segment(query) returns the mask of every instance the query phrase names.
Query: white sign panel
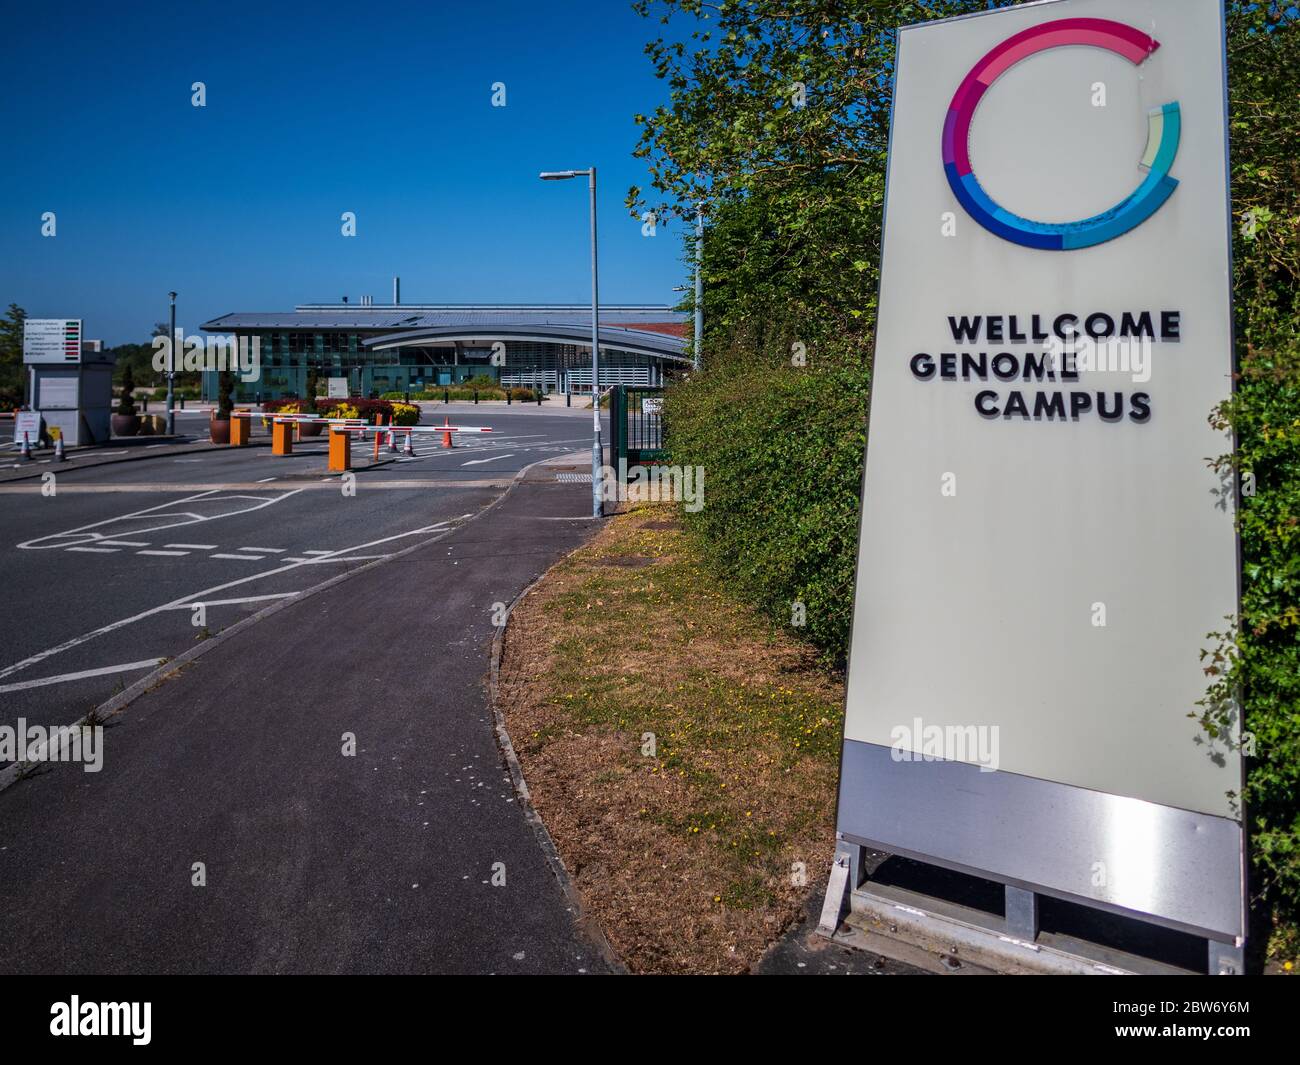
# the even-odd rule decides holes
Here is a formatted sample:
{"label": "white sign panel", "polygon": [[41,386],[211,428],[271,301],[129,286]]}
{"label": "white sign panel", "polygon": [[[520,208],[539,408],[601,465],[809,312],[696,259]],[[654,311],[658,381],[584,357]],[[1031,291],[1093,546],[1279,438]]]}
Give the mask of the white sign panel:
{"label": "white sign panel", "polygon": [[349,394],[348,377],[328,377],[328,385],[327,394],[329,398],[348,398]]}
{"label": "white sign panel", "polygon": [[21,446],[25,436],[29,446],[36,446],[40,439],[41,415],[39,411],[17,411],[15,415],[15,431],[14,442],[16,446]]}
{"label": "white sign panel", "polygon": [[24,364],[75,364],[81,362],[83,324],[81,319],[38,319],[26,318],[24,322]]}
{"label": "white sign panel", "polygon": [[39,401],[43,410],[58,409],[78,409],[79,382],[76,376],[61,378],[46,376],[39,381]]}
{"label": "white sign panel", "polygon": [[[1116,795],[1220,817],[1239,817],[1228,795],[1241,787],[1237,753],[1204,745],[1193,718],[1208,686],[1199,654],[1237,611],[1237,566],[1231,490],[1205,464],[1231,447],[1206,418],[1230,390],[1229,233],[1222,12],[1218,0],[1063,0],[904,29],[900,36],[845,739]],[[943,737],[979,737],[955,752]]]}

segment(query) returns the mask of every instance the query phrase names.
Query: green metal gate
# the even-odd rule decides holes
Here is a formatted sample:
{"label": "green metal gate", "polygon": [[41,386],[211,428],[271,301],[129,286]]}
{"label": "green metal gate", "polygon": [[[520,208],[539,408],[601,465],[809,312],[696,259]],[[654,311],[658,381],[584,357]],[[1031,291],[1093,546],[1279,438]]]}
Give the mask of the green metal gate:
{"label": "green metal gate", "polygon": [[617,385],[612,388],[610,402],[611,448],[611,463],[623,480],[629,467],[663,460],[668,456],[663,442],[663,388]]}

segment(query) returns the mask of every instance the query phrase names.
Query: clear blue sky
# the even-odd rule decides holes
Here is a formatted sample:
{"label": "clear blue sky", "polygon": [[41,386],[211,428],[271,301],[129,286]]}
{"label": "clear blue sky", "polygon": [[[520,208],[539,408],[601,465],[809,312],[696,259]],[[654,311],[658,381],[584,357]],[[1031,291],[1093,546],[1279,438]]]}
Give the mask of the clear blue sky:
{"label": "clear blue sky", "polygon": [[[673,286],[687,283],[678,224],[649,239],[622,205],[629,184],[648,184],[644,165],[630,156],[637,134],[632,114],[649,111],[666,96],[641,49],[659,24],[634,16],[625,0],[481,0],[477,3],[349,4],[185,3],[17,4],[6,12],[0,107],[5,146],[0,173],[0,307],[15,301],[34,317],[84,317],[87,335],[111,344],[146,340],[153,322],[165,319],[168,290],[178,290],[178,322],[191,330],[221,312],[289,309],[298,303],[370,296],[387,303],[393,274],[401,275],[403,301],[578,302],[590,299],[586,183],[538,181],[539,169],[599,167],[602,302],[676,302]],[[358,236],[340,236],[342,212],[357,213]],[[206,82],[207,107],[191,107],[191,84]],[[41,237],[41,215],[56,212],[57,237]],[[506,84],[507,107],[491,107],[491,84]]]}

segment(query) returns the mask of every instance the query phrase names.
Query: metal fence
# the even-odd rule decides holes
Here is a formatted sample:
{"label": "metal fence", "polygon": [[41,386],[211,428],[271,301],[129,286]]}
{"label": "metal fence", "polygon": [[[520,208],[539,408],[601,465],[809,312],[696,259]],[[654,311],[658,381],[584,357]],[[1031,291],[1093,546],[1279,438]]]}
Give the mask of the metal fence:
{"label": "metal fence", "polygon": [[667,454],[664,447],[663,402],[664,388],[618,385],[610,390],[611,464],[619,473],[620,478],[624,477],[629,466],[663,460]]}

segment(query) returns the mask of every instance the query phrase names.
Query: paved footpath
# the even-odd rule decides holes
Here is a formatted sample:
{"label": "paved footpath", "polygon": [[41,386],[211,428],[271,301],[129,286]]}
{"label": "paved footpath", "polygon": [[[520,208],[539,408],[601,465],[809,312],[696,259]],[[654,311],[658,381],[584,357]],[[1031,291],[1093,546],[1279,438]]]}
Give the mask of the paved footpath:
{"label": "paved footpath", "polygon": [[[441,539],[302,600],[232,635],[117,716],[106,733],[103,770],[95,775],[67,765],[41,772],[0,793],[0,973],[268,973],[272,972],[499,973],[607,971],[601,953],[578,929],[573,911],[517,801],[496,744],[486,685],[495,603],[506,603],[595,529],[589,514],[590,485],[562,484],[543,467],[488,510]],[[345,732],[356,736],[356,756],[344,757]],[[207,886],[194,886],[195,863],[203,863]]]}

